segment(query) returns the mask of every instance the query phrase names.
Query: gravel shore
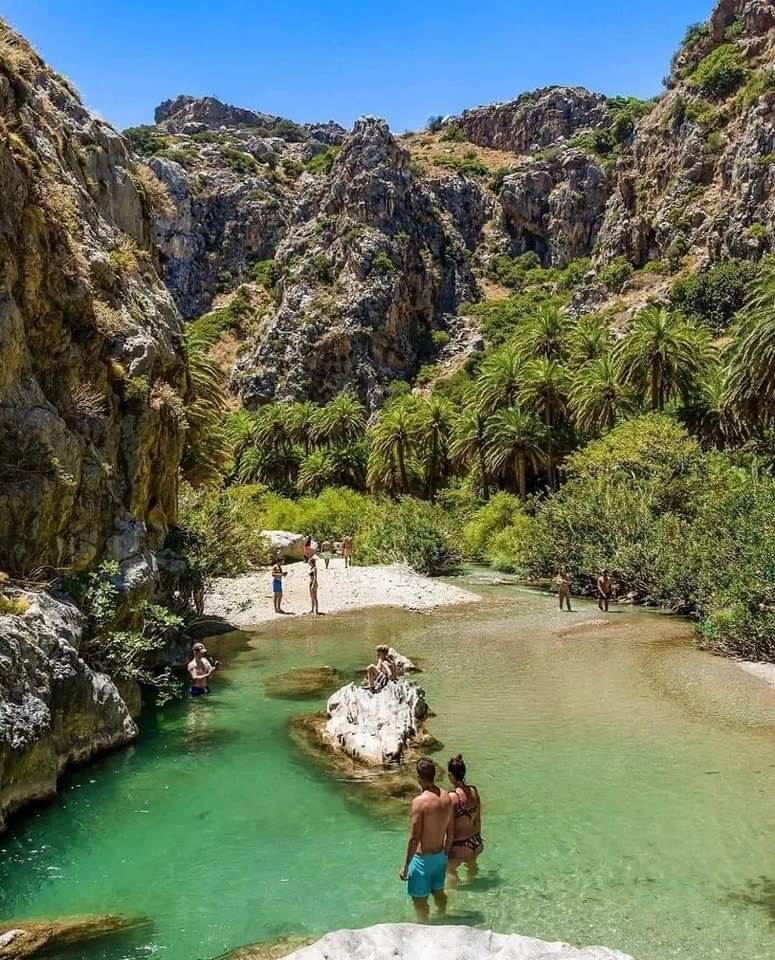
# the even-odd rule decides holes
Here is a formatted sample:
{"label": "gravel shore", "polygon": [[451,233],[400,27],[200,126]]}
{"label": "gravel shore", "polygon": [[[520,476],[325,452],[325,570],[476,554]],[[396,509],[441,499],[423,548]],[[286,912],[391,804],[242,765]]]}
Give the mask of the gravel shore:
{"label": "gravel shore", "polygon": [[[318,560],[320,612],[328,614],[371,607],[396,606],[410,609],[425,610],[445,605],[480,601],[479,596],[449,584],[418,574],[407,566],[401,564],[345,567],[343,560],[333,559],[327,571],[322,560]],[[272,580],[268,568],[235,578],[224,578],[216,581],[206,600],[205,611],[207,616],[222,617],[238,627],[246,627],[278,618],[272,607]],[[304,562],[287,564],[285,571],[283,609],[295,615],[309,612],[308,567]]]}

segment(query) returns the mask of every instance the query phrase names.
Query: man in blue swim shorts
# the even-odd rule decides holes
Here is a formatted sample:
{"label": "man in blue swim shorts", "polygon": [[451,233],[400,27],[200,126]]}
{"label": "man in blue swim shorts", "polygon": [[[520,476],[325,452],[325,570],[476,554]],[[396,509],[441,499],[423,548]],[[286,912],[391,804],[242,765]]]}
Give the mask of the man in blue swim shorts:
{"label": "man in blue swim shorts", "polygon": [[413,799],[411,809],[410,832],[404,865],[399,875],[402,881],[408,881],[408,895],[412,897],[418,920],[425,922],[429,917],[429,906],[428,899],[431,894],[440,914],[446,911],[447,897],[444,891],[447,858],[454,838],[454,806],[448,792],[437,787],[435,783],[436,766],[429,758],[421,758],[417,763],[416,770],[421,793]]}

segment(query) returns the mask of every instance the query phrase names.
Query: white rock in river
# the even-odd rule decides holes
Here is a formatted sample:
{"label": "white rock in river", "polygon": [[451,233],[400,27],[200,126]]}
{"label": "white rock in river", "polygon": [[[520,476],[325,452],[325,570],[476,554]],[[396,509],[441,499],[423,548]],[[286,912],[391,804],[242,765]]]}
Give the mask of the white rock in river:
{"label": "white rock in river", "polygon": [[272,558],[278,554],[286,561],[303,560],[303,553],[304,535],[287,531],[277,530],[262,530],[261,535],[268,543]]}
{"label": "white rock in river", "polygon": [[559,942],[554,943],[517,935],[504,935],[465,926],[431,926],[412,924],[381,924],[360,930],[342,930],[330,933],[314,944],[290,953],[286,960],[414,960],[427,960],[443,957],[447,960],[479,960],[483,958],[497,958],[501,960],[633,960],[621,952],[597,946],[578,949]]}
{"label": "white rock in river", "polygon": [[357,761],[368,764],[384,764],[399,761],[407,747],[417,739],[428,711],[423,690],[414,683],[401,679],[388,683],[379,691],[373,692],[355,683],[348,684],[332,694],[327,703],[328,720],[325,726],[325,734],[330,743]]}
{"label": "white rock in river", "polygon": [[399,675],[403,675],[409,673],[418,671],[417,667],[411,659],[403,655],[393,648],[389,646],[388,653],[389,656],[397,666]]}

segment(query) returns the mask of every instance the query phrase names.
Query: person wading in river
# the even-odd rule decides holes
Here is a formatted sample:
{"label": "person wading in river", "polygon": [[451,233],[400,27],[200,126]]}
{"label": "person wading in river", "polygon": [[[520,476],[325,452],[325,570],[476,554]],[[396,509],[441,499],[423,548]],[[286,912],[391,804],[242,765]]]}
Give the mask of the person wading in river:
{"label": "person wading in river", "polygon": [[558,589],[559,605],[559,609],[563,611],[563,603],[565,603],[568,612],[572,612],[571,605],[571,582],[567,572],[565,565],[561,566],[558,574],[555,579]]}
{"label": "person wading in river", "polygon": [[608,570],[604,570],[602,574],[597,578],[598,606],[601,611],[608,612],[609,602],[613,592],[613,583]]}
{"label": "person wading in river", "polygon": [[217,668],[217,662],[212,662],[208,657],[204,643],[199,642],[194,644],[192,651],[193,657],[187,667],[191,682],[189,690],[190,696],[194,698],[210,693],[209,679]]}
{"label": "person wading in river", "polygon": [[409,837],[404,864],[399,875],[401,881],[408,881],[408,893],[413,901],[418,920],[425,922],[429,917],[428,897],[432,894],[439,913],[445,913],[448,898],[444,890],[448,855],[454,838],[454,805],[449,793],[435,785],[435,764],[429,758],[421,758],[416,765],[417,775],[421,793],[412,800]]}
{"label": "person wading in river", "polygon": [[466,783],[466,766],[460,754],[450,760],[448,764],[448,775],[454,790],[449,793],[454,806],[454,837],[447,864],[447,873],[451,883],[457,881],[457,868],[463,862],[471,878],[478,873],[477,860],[484,848],[481,832],[481,802],[478,790],[475,786]]}
{"label": "person wading in river", "polygon": [[311,606],[310,613],[316,615],[320,613],[318,603],[318,577],[317,562],[314,556],[311,556],[308,562],[309,566],[309,589]]}

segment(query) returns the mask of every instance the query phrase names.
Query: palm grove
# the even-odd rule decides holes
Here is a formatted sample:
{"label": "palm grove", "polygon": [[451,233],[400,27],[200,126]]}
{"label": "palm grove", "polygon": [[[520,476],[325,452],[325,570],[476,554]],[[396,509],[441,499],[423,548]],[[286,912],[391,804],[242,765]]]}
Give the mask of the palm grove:
{"label": "palm grove", "polygon": [[644,307],[619,331],[607,312],[571,318],[567,293],[580,279],[582,269],[544,270],[527,257],[509,259],[510,297],[477,305],[490,349],[468,359],[465,368],[418,391],[403,382],[392,383],[384,408],[370,421],[357,397],[346,392],[323,404],[274,402],[254,411],[222,413],[217,370],[197,348],[192,351],[208,418],[194,434],[186,464],[191,486],[183,493],[184,521],[206,533],[213,517],[233,527],[244,551],[244,528],[286,526],[335,537],[356,533],[364,560],[406,560],[424,571],[454,566],[465,556],[531,577],[550,576],[560,562],[568,565],[578,589],[589,591],[600,568],[611,568],[622,593],[696,616],[703,641],[723,651],[775,659],[775,529],[775,493],[770,445],[775,399],[775,257],[766,257],[758,264],[728,262],[674,282],[670,297]]}

